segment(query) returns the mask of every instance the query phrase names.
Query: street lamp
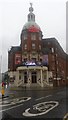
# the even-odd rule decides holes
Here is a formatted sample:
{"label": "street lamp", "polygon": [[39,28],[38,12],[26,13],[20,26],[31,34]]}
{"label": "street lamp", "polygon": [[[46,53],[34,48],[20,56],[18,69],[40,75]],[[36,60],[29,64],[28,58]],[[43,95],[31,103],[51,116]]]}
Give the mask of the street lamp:
{"label": "street lamp", "polygon": [[56,77],[55,81],[56,87],[57,85],[57,67],[56,56],[56,51],[54,57],[55,55],[55,79]]}

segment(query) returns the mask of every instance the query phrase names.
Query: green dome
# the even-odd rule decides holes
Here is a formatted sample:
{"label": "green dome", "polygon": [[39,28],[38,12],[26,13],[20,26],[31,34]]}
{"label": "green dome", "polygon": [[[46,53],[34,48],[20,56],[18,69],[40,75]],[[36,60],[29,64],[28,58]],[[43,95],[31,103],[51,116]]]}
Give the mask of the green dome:
{"label": "green dome", "polygon": [[31,22],[27,22],[23,27],[23,30],[26,30],[27,28],[27,30],[31,28],[32,27],[33,27],[39,30],[40,32],[41,30],[38,24],[33,21],[29,21]]}

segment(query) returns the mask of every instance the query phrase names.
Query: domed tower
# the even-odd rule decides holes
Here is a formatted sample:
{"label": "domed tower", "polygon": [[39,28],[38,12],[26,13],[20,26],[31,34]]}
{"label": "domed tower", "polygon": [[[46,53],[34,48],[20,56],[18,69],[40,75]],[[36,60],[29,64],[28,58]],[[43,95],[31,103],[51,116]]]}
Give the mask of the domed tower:
{"label": "domed tower", "polygon": [[31,60],[36,61],[41,61],[42,59],[42,55],[41,51],[42,47],[42,32],[39,26],[35,21],[35,16],[33,12],[32,2],[31,4],[30,2],[30,5],[28,17],[28,21],[23,27],[21,34],[21,40],[22,54],[22,62],[25,61],[33,61]]}

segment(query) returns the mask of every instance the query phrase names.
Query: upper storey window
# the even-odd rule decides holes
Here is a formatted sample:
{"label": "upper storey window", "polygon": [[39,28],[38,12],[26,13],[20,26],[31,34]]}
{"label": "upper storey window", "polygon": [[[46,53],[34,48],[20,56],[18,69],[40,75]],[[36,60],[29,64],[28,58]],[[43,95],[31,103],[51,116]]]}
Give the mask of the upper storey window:
{"label": "upper storey window", "polygon": [[32,43],[32,49],[35,49],[35,45],[36,44]]}
{"label": "upper storey window", "polygon": [[23,33],[23,39],[26,40],[27,38],[27,32],[25,30]]}
{"label": "upper storey window", "polygon": [[41,45],[39,45],[39,49],[41,50]]}
{"label": "upper storey window", "polygon": [[52,53],[54,53],[54,48],[50,48],[52,49]]}
{"label": "upper storey window", "polygon": [[35,33],[31,33],[31,40],[36,40],[36,34]]}
{"label": "upper storey window", "polygon": [[42,36],[41,38],[42,35],[40,31],[39,34],[39,40],[41,40]]}
{"label": "upper storey window", "polygon": [[24,47],[25,51],[27,48],[27,44],[25,44]]}

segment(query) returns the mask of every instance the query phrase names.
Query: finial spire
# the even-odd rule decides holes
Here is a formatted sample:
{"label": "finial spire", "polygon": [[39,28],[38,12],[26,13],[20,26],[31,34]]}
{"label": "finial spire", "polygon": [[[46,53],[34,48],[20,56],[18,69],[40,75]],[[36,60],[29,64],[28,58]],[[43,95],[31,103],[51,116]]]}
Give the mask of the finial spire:
{"label": "finial spire", "polygon": [[32,5],[34,4],[30,3],[31,8],[30,6],[29,11],[32,12],[33,12],[33,8]]}
{"label": "finial spire", "polygon": [[32,7],[32,5],[34,4],[30,3],[31,7]]}
{"label": "finial spire", "polygon": [[34,4],[30,3],[29,11],[30,13],[28,15],[28,21],[32,21],[35,22],[35,15],[33,14],[33,10],[34,10],[32,6]]}

